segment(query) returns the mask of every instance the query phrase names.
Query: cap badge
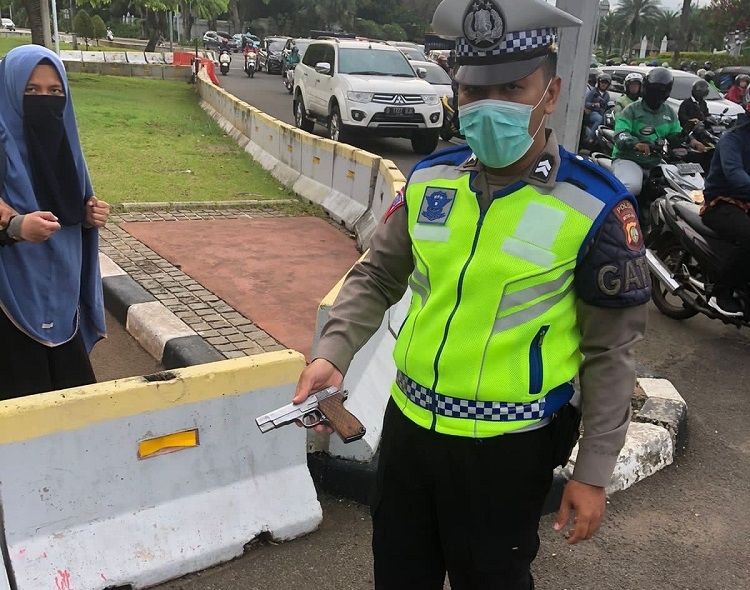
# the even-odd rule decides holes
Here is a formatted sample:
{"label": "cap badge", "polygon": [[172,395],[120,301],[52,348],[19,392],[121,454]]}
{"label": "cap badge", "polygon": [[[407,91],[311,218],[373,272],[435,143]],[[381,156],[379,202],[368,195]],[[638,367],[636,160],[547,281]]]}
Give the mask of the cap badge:
{"label": "cap badge", "polygon": [[505,22],[500,7],[492,0],[477,0],[468,7],[464,20],[463,30],[465,38],[476,49],[483,51],[494,49],[504,37],[505,29]]}

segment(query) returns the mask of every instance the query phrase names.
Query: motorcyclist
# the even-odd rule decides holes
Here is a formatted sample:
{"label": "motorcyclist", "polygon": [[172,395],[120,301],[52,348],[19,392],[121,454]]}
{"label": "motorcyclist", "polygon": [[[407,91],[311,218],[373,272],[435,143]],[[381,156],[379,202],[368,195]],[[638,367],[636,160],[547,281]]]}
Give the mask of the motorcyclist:
{"label": "motorcyclist", "polygon": [[750,281],[750,196],[750,115],[739,115],[736,125],[724,133],[718,143],[709,174],[706,179],[704,194],[705,204],[701,213],[705,224],[726,239],[735,243],[737,247],[732,256],[727,260],[722,273],[716,282],[708,305],[727,316],[734,317],[743,315],[742,305],[734,296],[734,289]]}
{"label": "motorcyclist", "polygon": [[300,61],[300,54],[299,49],[295,44],[292,48],[287,58],[287,69],[292,69],[298,65]]}
{"label": "motorcyclist", "polygon": [[750,84],[750,77],[746,74],[738,74],[725,96],[726,99],[741,105],[746,106],[747,102],[748,85]]}
{"label": "motorcyclist", "polygon": [[709,71],[713,70],[713,66],[712,62],[707,60],[707,61],[704,62],[703,67],[706,71]]}
{"label": "motorcyclist", "polygon": [[680,124],[685,132],[688,133],[694,128],[696,124],[705,120],[709,115],[709,111],[706,99],[709,93],[709,84],[703,79],[698,79],[693,83],[691,91],[691,97],[683,101],[679,107],[678,116]]}
{"label": "motorcyclist", "polygon": [[598,127],[603,123],[605,113],[610,101],[610,96],[608,90],[611,83],[611,76],[606,73],[602,73],[597,76],[597,85],[587,93],[585,100],[585,111],[588,116],[588,127],[591,132],[595,132]]}
{"label": "motorcyclist", "polygon": [[704,79],[708,84],[710,90],[715,90],[716,92],[720,92],[718,87],[716,83],[716,75],[711,69],[705,73]]}
{"label": "motorcyclist", "polygon": [[[644,174],[661,162],[661,155],[654,149],[657,142],[664,139],[673,147],[679,147],[683,138],[683,132],[676,114],[666,102],[672,90],[674,79],[671,71],[658,67],[651,70],[645,78],[643,84],[642,99],[629,105],[615,121],[615,146],[613,152],[613,172],[635,197],[642,192]],[[698,141],[691,139],[691,146],[698,151],[705,151],[705,147]]]}
{"label": "motorcyclist", "polygon": [[625,77],[623,84],[625,93],[620,96],[616,102],[614,110],[615,119],[624,111],[624,109],[632,103],[640,99],[643,81],[643,77],[640,73],[632,72]]}

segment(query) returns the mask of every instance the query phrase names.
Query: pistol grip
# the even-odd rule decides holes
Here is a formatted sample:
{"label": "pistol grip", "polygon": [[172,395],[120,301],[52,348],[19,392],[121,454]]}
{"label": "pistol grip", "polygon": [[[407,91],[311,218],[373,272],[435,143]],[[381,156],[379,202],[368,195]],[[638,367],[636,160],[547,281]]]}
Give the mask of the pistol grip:
{"label": "pistol grip", "polygon": [[323,400],[319,404],[319,408],[331,426],[342,439],[344,443],[349,443],[360,439],[366,434],[366,429],[360,421],[344,407],[343,402],[346,398],[345,392],[341,391]]}

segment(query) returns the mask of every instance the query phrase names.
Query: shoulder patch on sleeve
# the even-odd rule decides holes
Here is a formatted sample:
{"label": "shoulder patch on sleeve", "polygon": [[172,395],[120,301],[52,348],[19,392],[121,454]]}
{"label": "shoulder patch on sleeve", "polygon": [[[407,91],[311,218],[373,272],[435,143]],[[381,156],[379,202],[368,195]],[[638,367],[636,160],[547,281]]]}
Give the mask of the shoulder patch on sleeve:
{"label": "shoulder patch on sleeve", "polygon": [[651,284],[639,222],[633,205],[626,200],[617,204],[607,216],[599,231],[576,270],[576,290],[579,297],[588,304],[603,307],[614,308],[635,306],[648,302],[651,294]]}
{"label": "shoulder patch on sleeve", "polygon": [[384,223],[399,209],[405,206],[405,187],[399,191],[386,212],[383,219]]}

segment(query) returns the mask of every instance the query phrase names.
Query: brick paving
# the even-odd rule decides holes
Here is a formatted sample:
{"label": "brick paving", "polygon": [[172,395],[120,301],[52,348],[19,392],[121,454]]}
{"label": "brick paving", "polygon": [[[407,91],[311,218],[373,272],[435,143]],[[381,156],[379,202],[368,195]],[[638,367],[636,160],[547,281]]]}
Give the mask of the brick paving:
{"label": "brick paving", "polygon": [[202,337],[226,358],[233,358],[286,349],[278,341],[213,293],[121,228],[118,224],[126,222],[201,220],[271,217],[285,217],[286,213],[268,208],[247,207],[236,209],[219,209],[122,212],[113,214],[107,226],[100,233],[100,249],[144,288]]}

